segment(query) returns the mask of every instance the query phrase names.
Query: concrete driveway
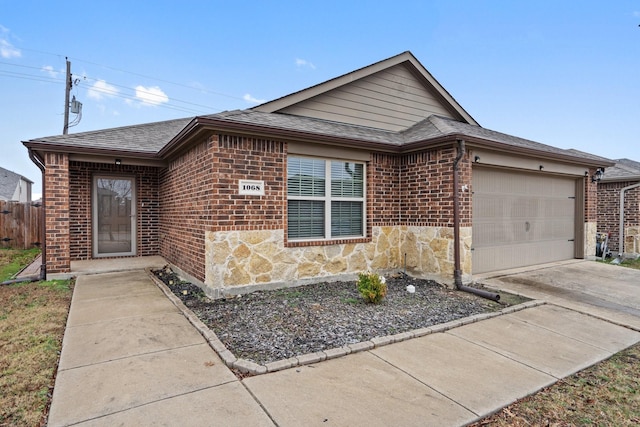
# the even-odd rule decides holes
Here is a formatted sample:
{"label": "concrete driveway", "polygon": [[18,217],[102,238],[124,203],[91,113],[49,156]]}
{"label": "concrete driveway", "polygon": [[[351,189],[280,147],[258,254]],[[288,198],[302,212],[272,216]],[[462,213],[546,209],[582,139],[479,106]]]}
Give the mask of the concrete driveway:
{"label": "concrete driveway", "polygon": [[235,376],[208,343],[207,334],[199,332],[188,320],[189,314],[167,297],[143,269],[79,276],[75,284],[48,421],[49,427],[76,426],[192,426],[213,425],[236,426],[426,426],[461,426],[476,421],[519,399],[640,342],[640,272],[584,261],[523,271],[482,280],[488,285],[542,298],[552,304],[533,301],[486,318],[468,318],[433,327],[412,339],[387,345],[370,345],[366,350],[331,359],[327,353],[325,361],[241,379]]}
{"label": "concrete driveway", "polygon": [[541,300],[587,314],[640,331],[640,271],[628,268],[592,261],[582,261],[548,264],[540,267],[482,275],[474,279],[489,288],[510,292]]}

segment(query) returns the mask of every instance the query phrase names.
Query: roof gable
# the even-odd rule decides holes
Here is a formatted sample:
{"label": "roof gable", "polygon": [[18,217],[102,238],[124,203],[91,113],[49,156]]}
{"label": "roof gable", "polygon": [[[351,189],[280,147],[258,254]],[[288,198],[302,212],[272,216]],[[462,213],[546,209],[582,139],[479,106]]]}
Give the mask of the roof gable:
{"label": "roof gable", "polygon": [[256,112],[281,113],[315,118],[397,132],[405,130],[434,114],[471,124],[478,125],[475,121],[418,61],[409,51],[309,88],[253,108]]}
{"label": "roof gable", "polygon": [[33,184],[32,181],[16,173],[1,167],[0,168],[0,200],[15,200],[15,196],[16,192],[21,180],[26,182],[28,184]]}

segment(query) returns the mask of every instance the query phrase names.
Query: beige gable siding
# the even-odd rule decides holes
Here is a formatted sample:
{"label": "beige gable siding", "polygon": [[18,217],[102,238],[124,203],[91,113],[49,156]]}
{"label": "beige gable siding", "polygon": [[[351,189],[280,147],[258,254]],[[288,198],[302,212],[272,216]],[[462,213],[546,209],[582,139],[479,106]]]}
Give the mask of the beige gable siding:
{"label": "beige gable siding", "polygon": [[283,113],[322,119],[393,131],[400,131],[409,127],[433,114],[451,118],[456,118],[444,107],[435,90],[431,91],[404,65],[400,64],[340,87],[286,108],[279,111]]}

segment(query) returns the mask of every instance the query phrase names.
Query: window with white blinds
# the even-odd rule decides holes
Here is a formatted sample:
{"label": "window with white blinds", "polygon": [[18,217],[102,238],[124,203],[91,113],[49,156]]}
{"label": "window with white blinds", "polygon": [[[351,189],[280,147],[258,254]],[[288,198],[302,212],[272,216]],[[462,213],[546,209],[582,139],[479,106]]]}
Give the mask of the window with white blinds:
{"label": "window with white blinds", "polygon": [[364,236],[365,222],[365,163],[339,161],[300,157],[289,157],[287,171],[288,217],[288,239],[293,240],[311,240],[344,238]]}

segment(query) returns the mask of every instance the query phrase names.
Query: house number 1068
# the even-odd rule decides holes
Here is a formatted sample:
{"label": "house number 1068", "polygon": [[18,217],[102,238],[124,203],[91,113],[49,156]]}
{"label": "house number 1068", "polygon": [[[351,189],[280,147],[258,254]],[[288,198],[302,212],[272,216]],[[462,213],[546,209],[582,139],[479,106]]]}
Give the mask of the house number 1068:
{"label": "house number 1068", "polygon": [[265,190],[264,181],[254,180],[239,180],[239,195],[253,195],[262,196],[265,194]]}

